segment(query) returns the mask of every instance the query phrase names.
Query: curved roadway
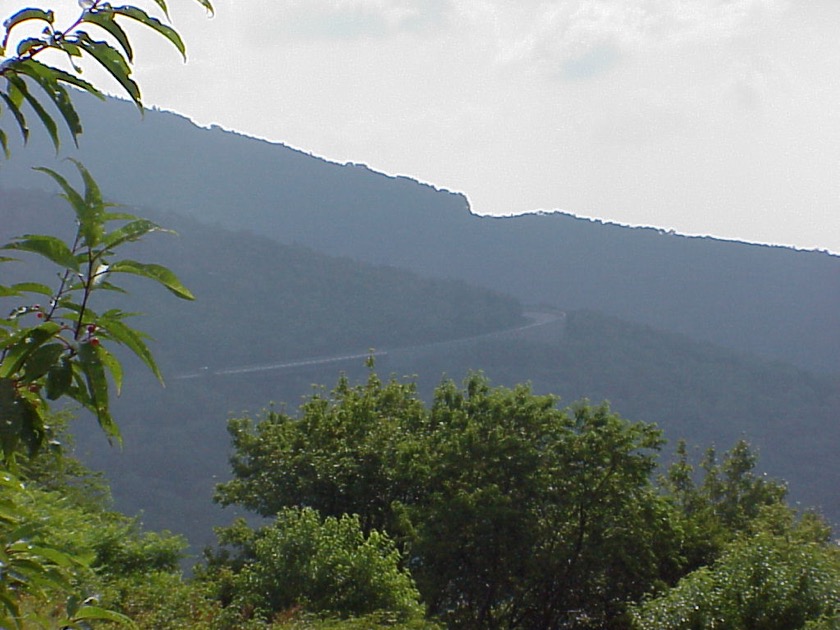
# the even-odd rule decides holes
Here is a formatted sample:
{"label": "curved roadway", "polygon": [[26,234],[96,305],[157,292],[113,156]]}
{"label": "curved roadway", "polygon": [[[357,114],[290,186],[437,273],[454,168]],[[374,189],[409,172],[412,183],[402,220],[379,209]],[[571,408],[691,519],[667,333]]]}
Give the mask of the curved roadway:
{"label": "curved roadway", "polygon": [[527,324],[508,329],[472,336],[412,346],[407,346],[378,351],[371,350],[363,352],[322,357],[305,358],[292,361],[266,364],[233,367],[214,370],[205,367],[198,371],[175,376],[174,379],[192,379],[210,375],[214,376],[235,375],[284,369],[285,370],[331,364],[353,360],[363,360],[369,357],[385,357],[391,352],[427,349],[465,342],[509,335],[548,325],[566,318],[565,312],[550,313],[546,312],[526,312],[522,315],[531,321]]}

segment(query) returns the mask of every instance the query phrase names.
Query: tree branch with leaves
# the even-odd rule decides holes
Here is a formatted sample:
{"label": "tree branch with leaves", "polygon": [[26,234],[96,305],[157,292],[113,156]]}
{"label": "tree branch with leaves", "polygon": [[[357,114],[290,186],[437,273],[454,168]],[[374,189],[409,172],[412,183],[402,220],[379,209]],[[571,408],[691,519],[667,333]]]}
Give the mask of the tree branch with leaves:
{"label": "tree branch with leaves", "polygon": [[[169,18],[166,0],[153,0],[165,20],[155,17],[140,7],[131,5],[113,6],[105,0],[79,0],[80,13],[64,27],[57,27],[55,10],[41,7],[24,7],[3,22],[4,33],[0,48],[0,74],[5,84],[0,87],[0,122],[9,113],[26,143],[30,134],[30,125],[25,104],[29,107],[46,130],[57,150],[60,144],[59,128],[55,116],[48,111],[42,101],[54,104],[75,143],[83,130],[80,118],[72,102],[70,88],[75,88],[104,99],[99,88],[82,78],[84,58],[93,60],[108,72],[137,106],[142,109],[141,91],[131,75],[134,53],[129,36],[123,26],[126,21],[139,23],[162,35],[186,58],[185,46],[178,32],[165,22]],[[64,67],[42,61],[48,52],[59,52],[58,58],[65,60]],[[0,126],[0,148],[9,156],[8,133]],[[210,0],[195,0],[209,12],[214,11]],[[42,96],[32,90],[32,84],[40,87]]]}
{"label": "tree branch with leaves", "polygon": [[[109,621],[132,627],[131,620],[116,612],[103,609],[76,595],[74,575],[85,559],[50,544],[16,498],[26,488],[12,471],[16,457],[24,447],[31,455],[43,447],[50,437],[48,416],[49,402],[68,397],[92,412],[109,439],[120,442],[120,432],[110,413],[109,376],[118,393],[124,380],[121,364],[109,348],[112,343],[128,348],[163,381],[142,334],[125,323],[130,314],[114,308],[98,314],[91,303],[95,291],[123,291],[110,279],[123,272],[155,280],[182,299],[194,298],[168,268],[118,257],[120,247],[163,228],[149,221],[111,209],[115,206],[105,201],[94,178],[80,162],[73,161],[84,184],[80,191],[56,170],[37,168],[54,180],[75,214],[76,233],[71,243],[44,234],[24,234],[1,248],[7,252],[37,254],[59,267],[57,287],[29,281],[5,286],[0,276],[0,297],[20,301],[0,323],[0,489],[15,489],[15,493],[5,492],[0,511],[0,627],[23,628],[42,621],[20,607],[20,601],[36,601],[44,609],[63,599],[60,627],[87,628],[90,620]],[[58,120],[63,121],[76,145],[84,128],[72,101],[74,90],[105,98],[99,87],[81,77],[85,60],[91,60],[103,67],[142,111],[141,91],[132,77],[133,47],[123,24],[134,21],[160,34],[185,57],[185,47],[179,34],[169,24],[167,0],[152,0],[163,20],[134,5],[114,6],[104,0],[79,0],[79,12],[62,27],[57,24],[56,11],[43,5],[23,7],[4,21],[0,53],[0,150],[9,158],[10,150],[7,122],[19,130],[24,144],[30,139],[30,118],[40,122],[58,152],[61,140]],[[211,0],[194,0],[211,13]],[[0,265],[16,259],[0,255]]]}
{"label": "tree branch with leaves", "polygon": [[[158,282],[181,299],[194,299],[169,268],[115,257],[119,247],[153,232],[165,230],[153,222],[125,213],[109,212],[112,205],[104,202],[97,184],[81,163],[74,161],[84,182],[84,192],[79,192],[61,175],[51,169],[39,169],[54,179],[63,190],[62,196],[72,207],[76,216],[77,232],[70,246],[56,236],[24,234],[2,249],[40,255],[59,267],[58,288],[32,282],[0,287],[0,296],[35,296],[46,303],[25,302],[0,321],[0,406],[5,423],[0,429],[0,444],[6,459],[12,458],[22,443],[33,453],[41,447],[48,433],[44,420],[49,401],[68,396],[93,413],[109,438],[120,441],[119,430],[110,413],[107,374],[111,377],[118,393],[122,384],[122,369],[119,361],[102,341],[109,341],[128,348],[162,381],[162,376],[144,340],[144,335],[125,324],[127,314],[115,308],[100,314],[91,308],[93,293],[100,291],[122,291],[110,280],[114,275],[124,273],[142,276]],[[108,230],[113,221],[121,225]],[[28,324],[33,316],[37,322]]]}

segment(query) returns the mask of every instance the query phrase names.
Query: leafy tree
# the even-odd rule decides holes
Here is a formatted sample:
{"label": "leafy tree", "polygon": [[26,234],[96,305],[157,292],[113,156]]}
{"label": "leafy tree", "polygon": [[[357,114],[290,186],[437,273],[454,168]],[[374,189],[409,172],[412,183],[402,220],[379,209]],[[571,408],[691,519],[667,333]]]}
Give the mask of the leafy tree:
{"label": "leafy tree", "polygon": [[365,530],[380,529],[393,536],[408,557],[407,563],[431,612],[452,627],[600,627],[621,618],[626,600],[640,597],[660,574],[677,570],[669,566],[677,548],[676,533],[670,529],[669,504],[649,481],[662,436],[653,426],[625,421],[604,407],[579,406],[567,411],[558,410],[553,396],[535,396],[528,387],[491,388],[481,375],[471,375],[461,387],[446,381],[437,390],[430,410],[419,401],[413,384],[394,381],[384,384],[372,373],[366,383],[352,388],[344,378],[328,397],[318,392],[302,406],[299,419],[274,411],[256,425],[248,419],[232,420],[234,480],[218,486],[217,499],[224,504],[240,503],[265,515],[290,507],[309,506],[332,518],[355,513]]}
{"label": "leafy tree", "polygon": [[302,405],[300,420],[282,412],[271,411],[256,425],[248,418],[230,420],[228,428],[233,440],[234,453],[231,459],[234,479],[217,487],[216,500],[223,505],[236,503],[269,518],[285,507],[311,506],[325,516],[339,517],[344,514],[358,514],[364,531],[385,530],[398,537],[402,532],[393,502],[409,503],[417,493],[419,483],[402,462],[411,456],[407,448],[413,435],[421,427],[427,413],[413,383],[401,383],[393,380],[384,385],[373,371],[364,387],[353,387],[343,376],[329,396],[317,393]]}
{"label": "leafy tree", "polygon": [[[167,532],[145,532],[137,520],[111,510],[108,487],[66,451],[43,450],[35,459],[25,461],[26,483],[17,482],[4,490],[3,516],[8,517],[8,505],[13,504],[19,516],[18,537],[9,537],[18,543],[11,548],[17,553],[25,549],[27,555],[11,556],[11,563],[6,563],[14,579],[0,581],[1,588],[20,589],[20,577],[35,580],[10,596],[14,611],[12,617],[0,616],[0,627],[69,627],[90,628],[84,624],[94,619],[115,621],[144,630],[173,629],[209,629],[221,610],[205,584],[186,582],[181,575],[180,563],[184,556],[186,541]],[[18,559],[28,561],[19,572],[14,564]],[[7,529],[0,528],[0,535],[6,536]],[[55,478],[46,475],[57,471]]]}
{"label": "leafy tree", "polygon": [[766,507],[752,526],[759,531],[741,535],[729,542],[716,562],[693,571],[670,590],[637,606],[633,611],[633,617],[638,629],[659,628],[665,630],[687,630],[711,628],[730,630],[794,630],[800,628],[840,628],[840,548],[828,539],[828,529],[809,515],[794,523],[792,511],[782,506]]}
{"label": "leafy tree", "polygon": [[427,494],[409,510],[419,534],[411,551],[422,558],[415,574],[430,607],[453,626],[541,628],[586,627],[618,622],[626,600],[641,596],[667,563],[676,543],[667,518],[668,507],[649,481],[662,435],[651,425],[627,422],[603,406],[578,405],[565,411],[556,410],[553,396],[535,396],[528,387],[491,388],[481,377],[472,376],[461,390],[449,382],[438,388],[429,418]]}
{"label": "leafy tree", "polygon": [[55,539],[56,519],[44,518],[43,509],[50,509],[57,498],[30,488],[9,473],[3,470],[0,474],[0,487],[3,497],[0,513],[0,614],[0,626],[6,628],[24,628],[36,623],[48,627],[58,623],[60,627],[83,628],[88,621],[96,619],[112,621],[131,626],[132,622],[122,614],[99,606],[97,600],[85,593],[85,589],[79,587],[79,578],[91,575],[94,556],[90,549],[64,545]]}
{"label": "leafy tree", "polygon": [[271,525],[252,532],[242,520],[230,528],[219,530],[221,541],[235,546],[237,570],[226,587],[228,609],[234,615],[269,620],[299,608],[311,613],[334,617],[357,617],[379,612],[389,613],[396,621],[422,617],[422,610],[417,601],[419,596],[407,571],[399,567],[400,555],[388,536],[375,530],[363,534],[358,516],[345,515],[323,519],[313,508],[286,508],[280,511]]}
{"label": "leafy tree", "polygon": [[738,535],[746,532],[765,508],[783,506],[787,491],[786,485],[755,473],[757,457],[745,440],[740,440],[719,462],[715,449],[708,449],[701,463],[702,479],[697,483],[695,467],[689,462],[686,444],[682,441],[677,445],[676,459],[662,480],[662,485],[672,498],[678,511],[676,517],[680,519],[683,536],[682,553],[687,571],[710,564],[716,560],[726,544]]}

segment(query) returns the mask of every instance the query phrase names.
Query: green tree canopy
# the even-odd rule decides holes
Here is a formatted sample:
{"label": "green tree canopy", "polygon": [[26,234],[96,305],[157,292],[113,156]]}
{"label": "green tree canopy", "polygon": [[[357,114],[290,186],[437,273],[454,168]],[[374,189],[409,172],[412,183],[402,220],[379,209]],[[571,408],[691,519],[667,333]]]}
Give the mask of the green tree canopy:
{"label": "green tree canopy", "polygon": [[283,508],[271,524],[252,532],[242,520],[220,531],[221,540],[233,548],[239,570],[224,588],[227,606],[234,617],[256,618],[268,621],[280,613],[302,608],[307,612],[334,618],[361,617],[379,612],[399,621],[422,618],[424,612],[418,602],[419,595],[408,572],[400,566],[400,554],[388,536],[375,530],[363,534],[358,516],[345,515],[323,519],[313,508]]}
{"label": "green tree canopy", "polygon": [[668,516],[671,505],[650,482],[662,436],[654,426],[622,420],[605,406],[580,405],[567,410],[557,409],[555,397],[535,395],[527,386],[493,389],[481,375],[473,374],[460,387],[449,381],[440,384],[429,409],[419,399],[413,384],[392,380],[384,385],[373,372],[365,384],[353,387],[343,378],[330,394],[317,393],[301,407],[300,418],[272,411],[256,425],[249,419],[231,420],[234,479],[218,488],[217,499],[224,504],[239,503],[267,516],[291,507],[311,507],[332,518],[354,513],[366,531],[384,530],[398,542],[429,610],[452,627],[489,627],[549,628],[588,624],[598,626],[621,615],[626,601],[641,596],[654,578],[677,569],[668,567],[680,553]]}
{"label": "green tree canopy", "polygon": [[633,609],[633,618],[638,629],[687,630],[717,628],[728,630],[790,630],[798,628],[840,628],[840,548],[828,539],[828,530],[819,520],[809,516],[795,523],[790,511],[781,505],[763,509],[761,515],[750,526],[758,531],[741,534],[728,543],[717,560],[690,573],[673,588]]}

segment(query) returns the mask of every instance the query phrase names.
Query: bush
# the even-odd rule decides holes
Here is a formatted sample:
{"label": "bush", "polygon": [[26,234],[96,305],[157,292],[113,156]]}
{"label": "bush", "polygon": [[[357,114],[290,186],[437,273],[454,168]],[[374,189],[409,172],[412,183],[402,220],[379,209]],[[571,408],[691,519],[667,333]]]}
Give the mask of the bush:
{"label": "bush", "polygon": [[388,536],[372,529],[365,537],[357,516],[329,517],[322,520],[318,512],[310,508],[285,508],[278,514],[274,523],[248,535],[244,523],[240,523],[222,533],[222,539],[240,546],[239,557],[232,565],[239,568],[229,582],[229,604],[246,617],[250,615],[268,621],[283,613],[299,609],[327,617],[357,617],[379,612],[391,613],[398,621],[422,617],[422,609],[418,603],[419,595],[408,573],[400,568],[400,555]]}

